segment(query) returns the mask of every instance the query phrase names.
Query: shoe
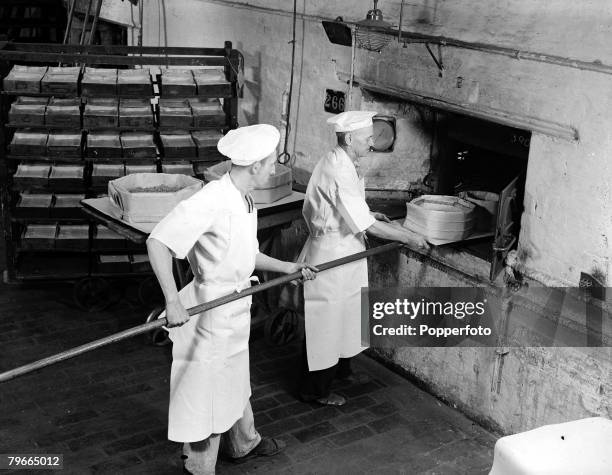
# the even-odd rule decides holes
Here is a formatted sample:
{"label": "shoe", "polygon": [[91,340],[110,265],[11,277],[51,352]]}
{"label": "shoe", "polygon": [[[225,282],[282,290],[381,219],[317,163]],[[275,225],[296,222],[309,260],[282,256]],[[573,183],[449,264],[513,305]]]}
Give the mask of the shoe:
{"label": "shoe", "polygon": [[261,442],[247,454],[241,457],[233,458],[230,460],[234,463],[241,464],[260,456],[272,456],[278,454],[286,447],[286,443],[281,440],[268,437],[262,437]]}
{"label": "shoe", "polygon": [[347,403],[346,399],[342,396],[335,393],[331,393],[328,397],[321,398],[314,400],[321,405],[334,406],[341,406]]}

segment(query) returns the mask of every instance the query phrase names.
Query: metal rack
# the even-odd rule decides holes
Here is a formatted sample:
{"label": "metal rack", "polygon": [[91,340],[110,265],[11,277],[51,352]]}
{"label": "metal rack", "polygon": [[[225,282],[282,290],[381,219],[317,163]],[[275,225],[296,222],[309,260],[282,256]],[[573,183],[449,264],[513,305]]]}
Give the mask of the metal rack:
{"label": "metal rack", "polygon": [[[19,163],[78,164],[84,167],[81,194],[91,197],[100,192],[100,185],[94,186],[90,178],[93,163],[112,163],[123,164],[126,158],[90,158],[81,149],[81,157],[24,156],[7,154],[7,147],[12,135],[20,126],[8,123],[8,110],[14,96],[71,97],[82,98],[80,88],[77,95],[45,93],[19,93],[0,90],[0,188],[7,267],[5,279],[10,282],[45,279],[54,280],[77,280],[117,276],[123,274],[98,271],[95,265],[96,258],[102,253],[95,245],[91,225],[94,221],[84,214],[82,218],[14,217],[14,187],[12,181],[13,171]],[[223,48],[182,48],[38,44],[25,44],[0,42],[0,70],[8,70],[11,64],[74,64],[84,66],[110,66],[120,68],[139,66],[212,66],[223,67],[226,79],[230,84],[231,94],[223,98],[223,111],[225,118],[224,132],[237,126],[237,107],[239,91],[238,74],[242,67],[242,55],[232,48],[231,42],[225,42]],[[31,251],[19,245],[18,233],[26,223],[47,224],[90,224],[89,240],[87,249]],[[159,133],[177,128],[161,127],[157,121],[153,127],[82,127],[72,127],[72,131],[80,133],[83,142],[87,133],[96,130],[152,132],[156,138],[159,151]],[[37,255],[58,256],[58,265],[54,268],[47,268],[41,273],[39,268],[27,269],[20,265],[24,256],[35,263]],[[141,161],[135,160],[132,164],[153,163],[161,171],[160,152],[155,157]],[[148,99],[163,97],[153,75],[152,92]],[[33,191],[59,192],[51,187],[24,186]],[[41,130],[55,130],[55,126],[41,125],[30,128]],[[134,253],[134,246],[126,246],[118,251],[128,254]],[[145,95],[115,95],[116,98],[145,98]],[[129,272],[122,275],[130,278],[145,272]],[[189,130],[203,130],[208,127],[190,127]],[[166,163],[177,163],[177,158],[170,158]],[[77,287],[87,287],[82,281]],[[56,127],[65,130],[70,127]]]}

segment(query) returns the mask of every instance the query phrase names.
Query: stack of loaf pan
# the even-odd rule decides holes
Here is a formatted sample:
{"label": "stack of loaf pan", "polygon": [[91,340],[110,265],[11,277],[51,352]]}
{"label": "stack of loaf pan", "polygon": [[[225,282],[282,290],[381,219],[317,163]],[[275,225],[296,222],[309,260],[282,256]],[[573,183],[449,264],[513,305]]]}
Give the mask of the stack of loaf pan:
{"label": "stack of loaf pan", "polygon": [[158,81],[161,82],[161,97],[182,96],[196,96],[196,85],[193,74],[191,69],[184,69],[174,68],[172,69],[164,69],[160,75],[158,75]]}
{"label": "stack of loaf pan", "polygon": [[119,125],[118,106],[118,100],[115,98],[88,98],[84,108],[83,119],[84,128],[88,129],[108,127],[116,127]]}
{"label": "stack of loaf pan", "polygon": [[41,81],[47,72],[48,66],[32,66],[14,65],[10,72],[3,80],[3,89],[8,92],[25,94],[30,93],[41,93]]}
{"label": "stack of loaf pan", "polygon": [[81,83],[82,95],[90,97],[94,96],[115,96],[117,93],[117,69],[96,68],[86,67]]}
{"label": "stack of loaf pan", "polygon": [[231,97],[231,83],[226,79],[224,71],[220,69],[199,69],[193,71],[194,77],[197,87],[198,96],[212,98]]}
{"label": "stack of loaf pan", "polygon": [[13,125],[26,127],[44,125],[45,121],[45,115],[49,98],[43,97],[32,97],[20,96],[13,103],[9,111],[9,122]]}
{"label": "stack of loaf pan", "polygon": [[153,91],[150,73],[149,69],[144,68],[142,69],[122,69],[118,70],[117,84],[118,94],[122,96],[127,95],[153,96]]}
{"label": "stack of loaf pan", "polygon": [[52,97],[46,109],[45,123],[50,126],[61,126],[79,128],[81,127],[80,110],[80,98],[58,98]]}
{"label": "stack of loaf pan", "polygon": [[41,93],[58,94],[78,96],[78,87],[80,72],[80,67],[49,67],[41,82]]}

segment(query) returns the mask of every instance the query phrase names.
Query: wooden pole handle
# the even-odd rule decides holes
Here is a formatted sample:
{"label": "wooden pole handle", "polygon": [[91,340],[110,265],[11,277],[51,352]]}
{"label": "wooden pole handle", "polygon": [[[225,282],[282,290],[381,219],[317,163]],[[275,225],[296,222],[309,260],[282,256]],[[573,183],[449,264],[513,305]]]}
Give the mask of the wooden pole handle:
{"label": "wooden pole handle", "polygon": [[[0,382],[4,382],[48,366],[119,341],[133,337],[167,325],[167,318],[161,318],[154,321],[139,325],[97,340],[16,368],[0,374]],[[188,313],[192,316],[207,311],[225,304],[301,278],[301,271],[282,276],[244,290],[240,292],[235,292],[188,309]],[[400,248],[402,244],[395,242],[387,244],[318,265],[319,271],[323,271],[375,255]]]}

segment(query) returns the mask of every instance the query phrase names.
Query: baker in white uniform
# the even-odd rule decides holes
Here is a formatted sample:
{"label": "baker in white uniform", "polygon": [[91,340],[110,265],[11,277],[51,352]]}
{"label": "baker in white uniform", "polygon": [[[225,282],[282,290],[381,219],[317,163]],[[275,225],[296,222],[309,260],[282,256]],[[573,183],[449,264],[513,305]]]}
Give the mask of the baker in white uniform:
{"label": "baker in white uniform", "polygon": [[[376,113],[368,111],[347,111],[330,118],[327,122],[334,126],[339,144],[317,163],[310,178],[303,207],[303,215],[309,229],[309,237],[302,251],[300,259],[315,265],[365,250],[364,234],[368,233],[378,237],[424,248],[429,247],[423,237],[398,225],[391,224],[385,215],[371,212],[365,200],[364,180],[359,171],[359,160],[368,153],[372,144],[373,127],[372,118]],[[367,260],[361,260],[323,272],[316,280],[304,283],[306,341],[302,375],[299,392],[302,399],[328,405],[343,405],[346,401],[343,396],[330,392],[333,378],[351,378],[350,358],[366,349],[361,346],[361,288],[368,286]]]}
{"label": "baker in white uniform", "polygon": [[[231,171],[176,206],[153,230],[147,242],[150,260],[165,297],[169,332],[173,345],[173,357],[171,373],[168,436],[170,440],[183,443],[183,456],[185,471],[195,474],[214,474],[221,433],[225,433],[224,446],[229,456],[239,461],[262,455],[275,455],[285,446],[281,441],[261,436],[255,429],[252,410],[249,401],[251,393],[249,371],[250,296],[189,318],[185,309],[250,286],[250,278],[254,269],[290,274],[301,270],[305,280],[314,278],[316,269],[303,263],[284,262],[259,253],[257,237],[257,212],[249,192],[274,172],[279,131],[271,125],[261,124],[232,130],[219,141],[218,150],[232,161]],[[172,257],[187,258],[194,275],[194,280],[179,292],[176,287],[172,272]]]}

